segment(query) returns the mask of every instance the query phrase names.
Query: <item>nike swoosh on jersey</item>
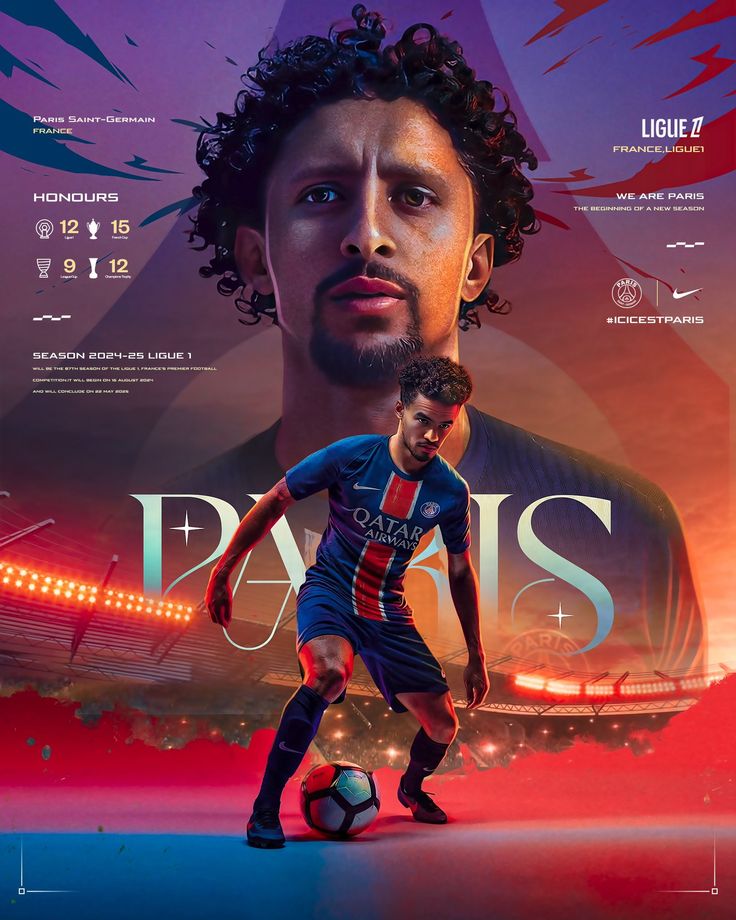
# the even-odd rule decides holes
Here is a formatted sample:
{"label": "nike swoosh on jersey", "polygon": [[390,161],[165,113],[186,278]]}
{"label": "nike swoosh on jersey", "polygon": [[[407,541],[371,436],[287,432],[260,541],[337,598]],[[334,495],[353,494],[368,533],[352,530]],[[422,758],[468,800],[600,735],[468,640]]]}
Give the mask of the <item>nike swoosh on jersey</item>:
{"label": "nike swoosh on jersey", "polygon": [[680,292],[676,289],[672,292],[673,299],[680,299],[703,290],[701,289],[695,289],[690,291],[684,292]]}
{"label": "nike swoosh on jersey", "polygon": [[285,745],[283,741],[279,743],[279,749],[283,751],[302,755],[303,756],[305,752],[293,749]]}
{"label": "nike swoosh on jersey", "polygon": [[362,485],[358,483],[353,483],[353,490],[364,490],[377,491],[381,491],[381,488],[375,487],[371,487],[366,485]]}

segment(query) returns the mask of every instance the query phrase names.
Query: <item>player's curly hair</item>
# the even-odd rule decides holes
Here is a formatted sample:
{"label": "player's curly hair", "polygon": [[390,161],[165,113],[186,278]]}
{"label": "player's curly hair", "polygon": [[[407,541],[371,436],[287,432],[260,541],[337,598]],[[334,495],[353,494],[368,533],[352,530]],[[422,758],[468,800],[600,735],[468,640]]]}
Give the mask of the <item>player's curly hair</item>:
{"label": "player's curly hair", "polygon": [[399,374],[400,400],[405,406],[411,404],[419,393],[427,398],[441,402],[447,405],[462,405],[468,401],[472,392],[472,381],[465,368],[448,357],[436,356],[420,356],[412,359],[402,368]]}
{"label": "player's curly hair", "polygon": [[[251,325],[265,315],[276,321],[275,297],[253,292],[248,300],[234,260],[235,233],[239,224],[262,227],[266,179],[284,138],[303,117],[319,105],[348,98],[393,100],[406,96],[423,104],[450,134],[461,161],[474,184],[478,231],[492,234],[495,241],[494,264],[498,266],[519,259],[523,246],[522,234],[535,233],[539,228],[530,202],[534,191],[519,167],[537,168],[537,159],[518,130],[507,96],[487,81],[477,80],[458,43],[440,35],[434,27],[423,22],[410,26],[395,44],[382,46],[386,33],[381,15],[360,4],[352,8],[354,27],[338,31],[333,27],[326,38],[309,35],[276,49],[262,48],[257,63],[242,77],[247,86],[236,95],[234,114],[217,113],[217,123],[201,131],[196,150],[197,162],[208,177],[192,191],[199,204],[188,241],[202,240],[201,251],[213,245],[215,254],[199,272],[204,277],[219,275],[217,290],[228,297],[237,292],[236,305],[243,314],[240,321]],[[507,313],[510,306],[488,287],[474,301],[461,304],[459,323],[462,329],[480,325],[477,309],[484,305],[492,312]]]}

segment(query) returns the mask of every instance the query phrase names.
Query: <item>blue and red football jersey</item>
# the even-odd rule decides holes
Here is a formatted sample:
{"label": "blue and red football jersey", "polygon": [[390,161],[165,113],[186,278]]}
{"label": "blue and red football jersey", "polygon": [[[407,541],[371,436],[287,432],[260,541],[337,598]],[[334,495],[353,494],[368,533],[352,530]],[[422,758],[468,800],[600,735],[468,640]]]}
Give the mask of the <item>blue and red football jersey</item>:
{"label": "blue and red football jersey", "polygon": [[310,455],[286,472],[286,482],[293,497],[298,500],[327,488],[329,492],[329,520],[317,551],[315,564],[308,570],[306,584],[320,584],[338,593],[355,614],[377,620],[412,622],[412,611],[405,599],[403,581],[408,564],[422,537],[438,525],[449,554],[464,553],[470,546],[469,490],[466,482],[442,457],[436,456],[414,475],[399,469],[391,459],[388,436],[368,435],[346,438]]}

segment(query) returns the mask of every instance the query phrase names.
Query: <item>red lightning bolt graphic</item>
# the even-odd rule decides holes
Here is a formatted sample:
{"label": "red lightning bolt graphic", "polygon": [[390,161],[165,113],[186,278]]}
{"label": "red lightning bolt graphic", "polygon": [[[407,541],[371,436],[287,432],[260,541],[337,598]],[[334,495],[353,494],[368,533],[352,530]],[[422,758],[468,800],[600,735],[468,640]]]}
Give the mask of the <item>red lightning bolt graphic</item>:
{"label": "red lightning bolt graphic", "polygon": [[524,44],[528,45],[547,35],[556,35],[567,25],[585,14],[605,4],[608,0],[555,0],[555,5],[564,10]]}
{"label": "red lightning bolt graphic", "polygon": [[637,48],[643,45],[651,45],[681,33],[701,26],[715,23],[734,16],[733,0],[713,0],[715,1],[701,11],[692,11],[687,14],[670,26],[652,35],[638,43],[635,47]]}
{"label": "red lightning bolt graphic", "polygon": [[701,54],[693,57],[690,59],[704,65],[704,70],[696,77],[678,90],[663,98],[668,99],[686,92],[714,78],[726,70],[736,61],[725,57],[717,57],[717,53],[720,48],[720,43]]}

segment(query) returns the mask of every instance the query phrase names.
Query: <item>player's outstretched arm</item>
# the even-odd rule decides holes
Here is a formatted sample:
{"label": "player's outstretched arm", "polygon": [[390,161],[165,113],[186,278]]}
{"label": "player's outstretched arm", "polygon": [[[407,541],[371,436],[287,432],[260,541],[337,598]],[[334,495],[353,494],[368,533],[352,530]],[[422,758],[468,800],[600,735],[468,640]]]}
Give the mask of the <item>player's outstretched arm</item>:
{"label": "player's outstretched arm", "polygon": [[254,547],[272,528],[294,500],[283,477],[271,490],[261,497],[241,521],[225,551],[220,559],[212,569],[205,596],[205,605],[211,616],[213,622],[228,627],[232,617],[232,593],[229,583],[230,575],[244,555]]}
{"label": "player's outstretched arm", "polygon": [[489,689],[489,680],[486,668],[485,657],[480,627],[478,582],[472,563],[469,550],[459,554],[448,553],[448,574],[451,593],[464,635],[468,651],[468,664],[464,673],[468,709],[476,708],[484,701]]}

